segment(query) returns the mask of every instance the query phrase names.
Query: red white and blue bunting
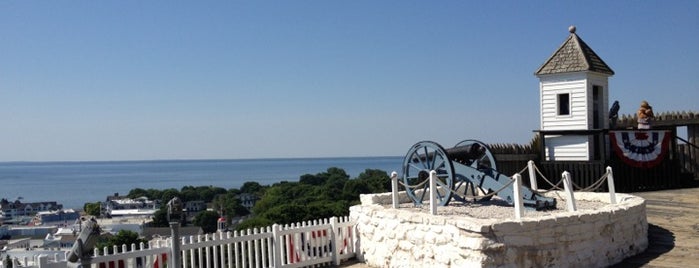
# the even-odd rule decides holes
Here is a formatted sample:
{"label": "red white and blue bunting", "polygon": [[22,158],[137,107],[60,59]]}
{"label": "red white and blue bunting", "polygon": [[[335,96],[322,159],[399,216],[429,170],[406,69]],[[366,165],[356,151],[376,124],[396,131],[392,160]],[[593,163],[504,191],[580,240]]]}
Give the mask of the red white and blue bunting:
{"label": "red white and blue bunting", "polygon": [[662,130],[655,131],[613,131],[609,133],[612,146],[618,157],[623,160],[626,164],[636,167],[649,168],[656,166],[664,159],[669,149],[671,132]]}

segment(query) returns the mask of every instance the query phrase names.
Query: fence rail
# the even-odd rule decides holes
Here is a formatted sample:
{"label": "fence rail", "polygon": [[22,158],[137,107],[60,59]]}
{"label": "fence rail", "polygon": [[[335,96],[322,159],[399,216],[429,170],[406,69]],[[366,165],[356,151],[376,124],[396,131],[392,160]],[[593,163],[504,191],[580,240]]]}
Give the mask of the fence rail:
{"label": "fence rail", "polygon": [[[265,228],[248,230],[241,232],[220,232],[213,234],[185,237],[180,240],[180,258],[172,258],[172,238],[151,242],[146,248],[144,244],[118,247],[113,248],[112,253],[105,249],[101,253],[96,250],[93,256],[78,263],[69,263],[55,255],[51,257],[44,255],[38,256],[32,260],[23,260],[21,267],[38,268],[64,268],[80,266],[94,268],[162,268],[166,267],[199,268],[267,267],[303,267],[319,265],[338,265],[343,261],[356,256],[356,241],[355,224],[347,217],[318,220],[281,226],[276,224]],[[180,264],[172,264],[172,259],[180,259]],[[0,268],[4,268],[1,261]]]}
{"label": "fence rail", "polygon": [[683,144],[677,143],[677,156],[684,170],[693,174],[695,179],[699,179],[699,146],[688,141],[680,137],[676,137],[677,140],[683,142]]}

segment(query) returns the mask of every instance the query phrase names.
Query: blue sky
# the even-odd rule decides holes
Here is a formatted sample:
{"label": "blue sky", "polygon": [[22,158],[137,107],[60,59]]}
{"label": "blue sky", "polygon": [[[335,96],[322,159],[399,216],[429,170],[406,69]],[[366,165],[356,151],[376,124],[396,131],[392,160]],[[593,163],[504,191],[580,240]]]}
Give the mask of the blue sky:
{"label": "blue sky", "polygon": [[617,73],[610,80],[610,100],[620,100],[622,114],[633,113],[641,99],[647,99],[657,112],[699,109],[699,1],[213,1],[1,1],[0,6],[0,161],[57,161],[173,159],[211,159],[403,155],[413,143],[429,139],[448,147],[464,139],[478,139],[488,143],[529,143],[539,125],[538,79],[532,74],[568,36],[568,26],[577,25],[577,33]]}

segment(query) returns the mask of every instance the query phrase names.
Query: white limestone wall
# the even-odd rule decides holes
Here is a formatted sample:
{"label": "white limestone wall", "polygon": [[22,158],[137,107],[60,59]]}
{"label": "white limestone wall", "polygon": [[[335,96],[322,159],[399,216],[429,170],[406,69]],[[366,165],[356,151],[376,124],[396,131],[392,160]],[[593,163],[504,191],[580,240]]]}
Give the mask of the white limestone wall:
{"label": "white limestone wall", "polygon": [[[361,205],[350,207],[350,219],[356,222],[359,243],[358,258],[371,267],[605,267],[644,251],[648,244],[645,199],[627,194],[617,194],[619,205],[606,205],[598,210],[578,212],[563,212],[548,216],[523,218],[519,220],[512,219],[479,219],[466,216],[443,216],[390,208],[391,198],[389,194],[361,195]],[[608,193],[576,193],[576,199],[608,202]],[[407,197],[402,193],[401,202],[408,202]]]}

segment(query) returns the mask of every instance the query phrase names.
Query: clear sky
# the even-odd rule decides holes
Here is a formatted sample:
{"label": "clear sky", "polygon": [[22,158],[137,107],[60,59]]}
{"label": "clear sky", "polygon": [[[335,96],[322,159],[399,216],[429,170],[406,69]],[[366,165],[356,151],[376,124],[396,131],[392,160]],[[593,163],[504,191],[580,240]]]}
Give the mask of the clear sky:
{"label": "clear sky", "polygon": [[532,73],[566,40],[569,25],[577,25],[577,33],[616,73],[610,80],[610,99],[621,101],[621,114],[633,113],[641,99],[647,99],[657,112],[699,109],[699,1],[223,1],[0,1],[0,161],[43,161],[196,159],[358,156],[402,156],[416,141],[433,140],[449,148],[463,139],[478,139],[488,143],[528,143],[539,128],[538,80]]}

